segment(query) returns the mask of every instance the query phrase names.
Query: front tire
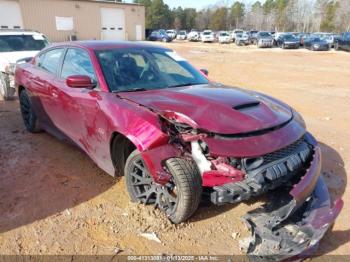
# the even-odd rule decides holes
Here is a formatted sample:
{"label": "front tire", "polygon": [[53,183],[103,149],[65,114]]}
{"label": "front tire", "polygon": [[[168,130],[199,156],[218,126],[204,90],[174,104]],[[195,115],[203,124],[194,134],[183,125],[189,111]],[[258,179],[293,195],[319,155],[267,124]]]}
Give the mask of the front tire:
{"label": "front tire", "polygon": [[6,101],[13,99],[15,93],[15,89],[10,86],[10,82],[6,74],[0,72],[0,96]]}
{"label": "front tire", "polygon": [[140,202],[146,204],[152,204],[162,210],[173,223],[177,224],[185,221],[196,211],[200,202],[202,194],[202,182],[200,174],[195,164],[187,160],[179,158],[172,158],[167,160],[165,164],[172,176],[171,180],[165,185],[156,184],[150,175],[139,151],[136,150],[131,153],[126,162],[125,169],[125,178],[126,184],[130,197],[133,202]]}
{"label": "front tire", "polygon": [[337,43],[335,43],[334,48],[336,51],[339,51],[339,44]]}
{"label": "front tire", "polygon": [[26,90],[22,90],[19,97],[20,103],[20,108],[22,116],[26,130],[32,133],[36,133],[40,131],[38,120],[36,115],[34,111],[33,110],[31,102]]}

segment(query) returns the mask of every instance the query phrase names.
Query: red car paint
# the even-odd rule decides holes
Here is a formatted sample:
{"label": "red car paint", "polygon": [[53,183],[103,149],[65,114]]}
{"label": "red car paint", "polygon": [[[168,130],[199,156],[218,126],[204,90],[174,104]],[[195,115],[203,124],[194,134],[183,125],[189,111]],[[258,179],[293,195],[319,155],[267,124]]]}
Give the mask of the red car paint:
{"label": "red car paint", "polygon": [[[229,89],[210,85],[208,86],[203,86],[183,87],[131,93],[122,93],[121,97],[126,98],[139,104],[141,104],[158,112],[162,112],[169,111],[181,113],[194,121],[198,127],[207,131],[222,134],[234,134],[254,131],[272,127],[288,121],[292,118],[292,113],[290,108],[278,103],[274,102],[263,96],[255,94],[251,94],[241,89]],[[234,107],[255,102],[260,102],[260,106],[250,107],[246,109],[238,110],[233,109]]]}

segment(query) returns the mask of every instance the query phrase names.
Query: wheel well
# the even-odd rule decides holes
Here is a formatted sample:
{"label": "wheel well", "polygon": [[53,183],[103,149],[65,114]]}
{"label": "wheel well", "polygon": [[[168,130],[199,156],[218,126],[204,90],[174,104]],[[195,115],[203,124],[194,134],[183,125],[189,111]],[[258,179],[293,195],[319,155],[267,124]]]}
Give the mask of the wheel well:
{"label": "wheel well", "polygon": [[110,145],[111,158],[114,166],[115,168],[115,172],[116,176],[123,176],[124,174],[124,169],[126,161],[128,157],[136,148],[136,147],[128,138],[121,134],[117,132],[113,133]]}
{"label": "wheel well", "polygon": [[20,95],[23,90],[25,90],[25,87],[21,86],[19,86],[18,89],[18,97]]}

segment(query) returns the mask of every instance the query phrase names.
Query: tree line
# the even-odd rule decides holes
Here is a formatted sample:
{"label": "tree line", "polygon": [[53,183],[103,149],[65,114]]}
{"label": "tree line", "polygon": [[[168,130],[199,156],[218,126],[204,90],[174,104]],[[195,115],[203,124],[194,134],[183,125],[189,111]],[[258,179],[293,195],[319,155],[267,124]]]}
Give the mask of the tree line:
{"label": "tree line", "polygon": [[286,31],[295,32],[339,32],[350,31],[350,0],[273,0],[257,1],[249,6],[245,1],[236,1],[229,5],[223,2],[197,10],[193,8],[171,8],[161,0],[134,0],[134,3],[138,3],[144,5],[146,10],[146,29],[167,29],[188,30],[195,29],[202,30],[207,29],[216,30],[232,30],[238,28],[246,30]]}

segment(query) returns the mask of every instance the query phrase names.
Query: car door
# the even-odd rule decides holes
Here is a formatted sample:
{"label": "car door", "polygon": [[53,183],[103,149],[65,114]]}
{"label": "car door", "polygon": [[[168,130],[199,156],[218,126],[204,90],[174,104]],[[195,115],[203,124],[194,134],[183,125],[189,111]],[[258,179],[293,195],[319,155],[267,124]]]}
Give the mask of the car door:
{"label": "car door", "polygon": [[[61,131],[76,144],[89,153],[90,152],[98,147],[95,142],[99,140],[99,121],[104,121],[104,117],[100,113],[98,102],[100,98],[100,93],[99,86],[91,59],[90,55],[87,51],[80,48],[68,48],[63,59],[61,70],[58,78],[52,83],[51,90],[52,98],[56,113],[55,122]],[[67,78],[74,75],[87,76],[93,81],[96,82],[96,86],[93,90],[86,88],[73,88],[68,86],[66,82]]]}
{"label": "car door", "polygon": [[64,52],[64,48],[52,48],[42,53],[37,56],[34,64],[31,69],[31,73],[29,77],[30,83],[29,89],[31,96],[31,100],[34,105],[33,108],[35,108],[37,115],[42,125],[48,128],[53,128],[54,126],[51,120],[55,113],[50,110],[52,101],[49,87],[51,83],[56,77],[58,68]]}
{"label": "car door", "polygon": [[349,51],[350,51],[350,32],[346,33],[345,32],[344,39],[343,48]]}

